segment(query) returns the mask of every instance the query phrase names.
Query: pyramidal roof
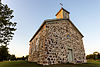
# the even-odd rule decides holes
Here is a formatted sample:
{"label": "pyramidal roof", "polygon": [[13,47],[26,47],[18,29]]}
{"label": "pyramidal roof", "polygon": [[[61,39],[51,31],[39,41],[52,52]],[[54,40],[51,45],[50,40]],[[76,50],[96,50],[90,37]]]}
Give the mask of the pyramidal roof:
{"label": "pyramidal roof", "polygon": [[57,12],[56,17],[58,15],[61,10],[62,10],[70,14],[70,12],[69,12],[65,9],[63,7]]}

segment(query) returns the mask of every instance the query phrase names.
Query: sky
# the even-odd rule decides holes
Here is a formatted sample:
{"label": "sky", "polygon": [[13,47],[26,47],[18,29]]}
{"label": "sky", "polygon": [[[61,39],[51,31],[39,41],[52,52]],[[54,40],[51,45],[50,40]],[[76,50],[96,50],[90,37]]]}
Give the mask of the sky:
{"label": "sky", "polygon": [[25,56],[29,54],[29,41],[32,37],[43,22],[44,20],[48,19],[52,19],[56,18],[55,14],[59,11],[61,7],[60,4],[61,3],[63,4],[63,8],[70,12],[70,18],[73,23],[80,31],[84,36],[83,41],[86,55],[91,54],[96,51],[100,52],[100,0],[2,0],[2,3],[7,4],[9,8],[10,8],[15,11],[13,12],[14,18],[10,21],[15,22],[17,22],[17,27],[16,25],[17,30],[13,33],[15,33],[13,39],[10,43],[8,47],[9,47],[9,53],[11,54],[15,54],[17,58],[18,57]]}

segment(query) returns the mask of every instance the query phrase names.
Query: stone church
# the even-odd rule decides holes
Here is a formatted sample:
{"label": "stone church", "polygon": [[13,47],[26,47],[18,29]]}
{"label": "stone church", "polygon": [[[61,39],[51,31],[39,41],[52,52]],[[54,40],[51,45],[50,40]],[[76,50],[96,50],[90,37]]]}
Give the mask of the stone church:
{"label": "stone church", "polygon": [[28,61],[31,62],[37,62],[39,64],[48,65],[53,64],[68,63],[84,63],[86,59],[85,54],[85,52],[82,38],[84,37],[74,24],[72,22],[69,17],[70,12],[69,12],[63,8],[61,8],[56,15],[56,19],[51,19],[45,20],[34,35],[31,39],[30,41],[29,54]]}

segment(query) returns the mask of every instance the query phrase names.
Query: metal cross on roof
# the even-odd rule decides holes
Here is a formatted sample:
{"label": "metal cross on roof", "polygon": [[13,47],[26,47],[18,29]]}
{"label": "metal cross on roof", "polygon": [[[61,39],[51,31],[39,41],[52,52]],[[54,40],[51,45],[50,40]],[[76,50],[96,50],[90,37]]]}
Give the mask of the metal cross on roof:
{"label": "metal cross on roof", "polygon": [[63,7],[63,5],[64,4],[60,3],[60,6]]}

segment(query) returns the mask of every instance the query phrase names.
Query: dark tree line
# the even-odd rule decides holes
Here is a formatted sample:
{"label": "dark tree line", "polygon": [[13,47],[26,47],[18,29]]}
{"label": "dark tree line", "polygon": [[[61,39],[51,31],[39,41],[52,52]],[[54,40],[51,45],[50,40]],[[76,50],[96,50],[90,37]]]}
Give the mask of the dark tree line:
{"label": "dark tree line", "polygon": [[92,59],[96,60],[100,59],[100,53],[99,52],[95,52],[92,54],[90,54],[85,57],[88,59]]}
{"label": "dark tree line", "polygon": [[28,56],[27,54],[24,58],[24,56],[20,57],[16,57],[15,55],[10,55],[9,59],[7,60],[13,61],[22,60],[26,60],[27,62],[28,58]]}
{"label": "dark tree line", "polygon": [[0,61],[11,61],[24,60],[28,60],[28,56],[27,54],[24,58],[24,56],[22,57],[18,57],[18,58],[14,55],[9,54],[8,49],[8,47],[3,45],[1,46],[0,47]]}

